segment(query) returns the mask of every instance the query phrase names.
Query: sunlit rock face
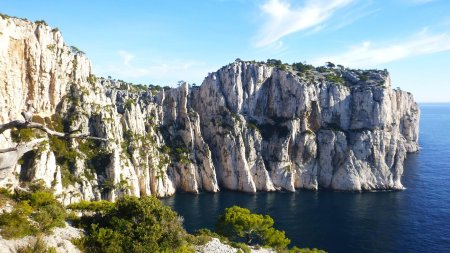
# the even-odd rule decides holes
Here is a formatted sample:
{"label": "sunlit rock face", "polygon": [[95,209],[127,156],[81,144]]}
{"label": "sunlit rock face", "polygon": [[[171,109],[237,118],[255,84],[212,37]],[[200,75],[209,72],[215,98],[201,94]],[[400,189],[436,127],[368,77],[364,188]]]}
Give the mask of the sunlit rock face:
{"label": "sunlit rock face", "polygon": [[0,149],[18,147],[13,151],[0,154],[0,186],[16,187],[23,181],[42,179],[47,186],[55,188],[64,204],[84,199],[104,199],[113,200],[124,194],[168,196],[178,191],[197,193],[201,191],[218,192],[221,188],[246,192],[328,188],[338,190],[361,190],[402,189],[401,178],[406,153],[418,151],[418,131],[419,109],[410,93],[392,89],[389,74],[385,71],[366,71],[337,68],[299,69],[293,66],[274,66],[264,63],[236,61],[207,76],[201,86],[191,87],[185,83],[171,89],[133,85],[114,79],[97,78],[92,74],[90,62],[83,52],[65,45],[60,32],[45,25],[3,16],[0,20],[0,124],[21,118],[21,114],[30,103],[35,110],[33,121],[45,124],[52,129],[65,132],[77,130],[96,136],[106,138],[107,142],[84,140],[49,138],[36,130],[31,141],[12,137],[9,130],[0,135]]}
{"label": "sunlit rock face", "polygon": [[[293,191],[297,188],[317,189],[321,187],[339,190],[359,190],[402,189],[401,178],[406,152],[418,151],[418,130],[419,110],[410,93],[398,90],[392,90],[389,76],[386,71],[363,71],[339,69],[323,69],[323,73],[316,71],[298,72],[291,69],[283,70],[263,64],[237,61],[208,76],[200,87],[192,91],[192,108],[199,113],[202,133],[212,152],[220,185],[225,188],[243,191],[270,190],[279,189]],[[326,77],[333,74],[340,77],[341,82]]]}

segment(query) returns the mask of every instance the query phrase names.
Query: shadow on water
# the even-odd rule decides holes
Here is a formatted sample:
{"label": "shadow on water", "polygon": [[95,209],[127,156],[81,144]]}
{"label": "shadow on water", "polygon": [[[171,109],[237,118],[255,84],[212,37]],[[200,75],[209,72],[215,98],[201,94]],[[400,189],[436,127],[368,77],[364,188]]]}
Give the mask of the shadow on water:
{"label": "shadow on water", "polygon": [[331,252],[449,252],[450,246],[450,105],[444,106],[422,106],[420,141],[422,149],[419,153],[409,154],[405,164],[405,170],[402,181],[407,190],[401,191],[366,193],[322,191],[299,191],[292,193],[285,192],[248,194],[239,192],[223,191],[219,193],[203,193],[196,195],[181,193],[162,200],[185,218],[184,223],[187,230],[192,232],[200,228],[213,229],[218,216],[228,207],[236,205],[248,208],[254,212],[268,214],[274,218],[276,227],[286,231],[286,236],[292,240],[292,245],[321,248]]}

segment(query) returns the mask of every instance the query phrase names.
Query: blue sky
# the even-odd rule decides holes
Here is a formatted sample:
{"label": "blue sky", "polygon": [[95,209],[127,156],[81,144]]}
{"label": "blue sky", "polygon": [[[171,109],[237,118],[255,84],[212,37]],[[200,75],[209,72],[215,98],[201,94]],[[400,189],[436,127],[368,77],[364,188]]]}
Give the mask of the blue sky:
{"label": "blue sky", "polygon": [[0,12],[13,16],[23,17],[33,21],[43,19],[51,26],[61,30],[67,44],[76,46],[87,53],[94,66],[94,73],[143,84],[175,85],[179,80],[200,84],[208,72],[212,72],[238,58],[245,60],[263,60],[274,58],[290,63],[300,61],[322,66],[327,61],[355,68],[386,68],[390,71],[394,86],[411,91],[418,102],[450,102],[450,1],[446,0],[236,0],[199,0],[103,1],[98,0],[62,1],[3,0],[0,4]]}

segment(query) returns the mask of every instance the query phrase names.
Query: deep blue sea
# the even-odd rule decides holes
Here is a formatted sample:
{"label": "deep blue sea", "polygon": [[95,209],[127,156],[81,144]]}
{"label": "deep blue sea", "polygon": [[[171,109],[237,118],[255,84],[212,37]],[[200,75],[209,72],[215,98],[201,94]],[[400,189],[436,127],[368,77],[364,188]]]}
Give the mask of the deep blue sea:
{"label": "deep blue sea", "polygon": [[402,182],[407,189],[399,192],[354,193],[323,191],[300,191],[293,193],[266,193],[248,194],[236,192],[204,193],[198,195],[188,194],[177,194],[172,197],[163,199],[164,203],[170,206],[185,218],[184,223],[187,230],[191,232],[204,227],[212,229],[217,218],[227,206],[237,205],[248,208],[254,212],[268,214],[274,218],[276,227],[286,231],[286,236],[292,240],[292,244],[302,247],[317,247],[332,253],[341,252],[450,252],[450,104],[421,104],[420,139],[421,152],[409,155],[405,163],[405,170]]}

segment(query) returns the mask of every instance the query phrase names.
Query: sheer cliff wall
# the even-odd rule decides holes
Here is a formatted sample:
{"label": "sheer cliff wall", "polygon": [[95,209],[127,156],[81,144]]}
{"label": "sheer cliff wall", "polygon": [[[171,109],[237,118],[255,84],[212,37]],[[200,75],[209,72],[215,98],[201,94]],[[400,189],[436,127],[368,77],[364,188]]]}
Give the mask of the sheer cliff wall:
{"label": "sheer cliff wall", "polygon": [[7,131],[0,135],[0,149],[17,147],[15,151],[0,153],[0,186],[15,187],[26,181],[42,179],[49,187],[53,187],[66,204],[81,199],[114,199],[122,194],[169,196],[178,190],[190,192],[208,191],[212,192],[227,189],[249,192],[262,191],[329,188],[339,190],[361,190],[402,189],[401,178],[406,153],[418,151],[418,135],[419,109],[410,93],[392,88],[388,71],[335,68],[313,68],[299,69],[294,66],[275,66],[263,63],[236,61],[207,76],[201,86],[195,87],[183,84],[177,88],[167,89],[134,85],[120,81],[95,77],[91,70],[91,62],[78,48],[66,46],[60,32],[41,22],[34,23],[16,18],[0,17],[0,124],[19,119],[29,104],[35,109],[33,121],[42,123],[53,129],[67,132],[77,130],[108,139],[107,142],[84,140],[50,138],[38,130],[27,132],[17,130]]}

